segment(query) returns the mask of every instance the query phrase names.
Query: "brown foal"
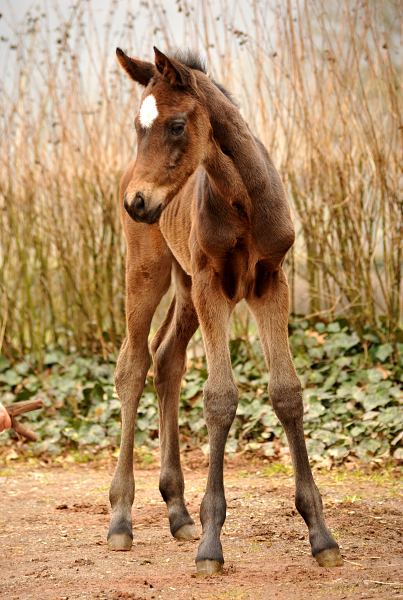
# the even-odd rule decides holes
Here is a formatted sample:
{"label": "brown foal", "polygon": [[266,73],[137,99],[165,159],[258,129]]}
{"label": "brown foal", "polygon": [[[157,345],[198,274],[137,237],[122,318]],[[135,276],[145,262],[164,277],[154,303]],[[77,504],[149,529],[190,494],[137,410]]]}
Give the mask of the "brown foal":
{"label": "brown foal", "polygon": [[209,434],[210,456],[208,480],[200,512],[203,533],[196,560],[198,575],[221,573],[224,560],[220,536],[226,513],[223,477],[223,462],[226,439],[237,410],[238,394],[231,367],[228,339],[231,313],[238,302],[245,299],[256,320],[270,376],[269,392],[274,409],[284,428],[289,442],[296,483],[295,505],[307,524],[313,556],[322,567],[342,565],[339,548],[324,521],[321,498],[312,476],[304,440],[301,386],[290,355],[287,330],[289,306],[288,284],[282,265],[295,236],[288,203],[282,183],[264,146],[254,137],[227,91],[207,76],[201,62],[192,54],[167,57],[155,48],[155,64],[130,58],[117,48],[118,61],[131,78],[144,87],[140,108],[135,120],[138,147],[137,156],[129,165],[122,178],[120,192],[123,225],[127,243],[127,336],[120,351],[115,378],[122,409],[122,439],[118,463],[110,489],[112,513],[108,537],[109,549],[130,550],[133,538],[131,508],[134,500],[133,445],[136,413],[150,363],[148,340],[151,321],[157,306],[173,280],[175,293],[164,320],[150,344],[154,365],[154,380],[159,402],[161,458],[160,491],[167,505],[171,532],[176,539],[193,539],[198,533],[186,508],[178,438],[178,405],[181,383],[186,367],[186,347],[200,324],[206,352],[209,376],[204,388],[204,415]]}

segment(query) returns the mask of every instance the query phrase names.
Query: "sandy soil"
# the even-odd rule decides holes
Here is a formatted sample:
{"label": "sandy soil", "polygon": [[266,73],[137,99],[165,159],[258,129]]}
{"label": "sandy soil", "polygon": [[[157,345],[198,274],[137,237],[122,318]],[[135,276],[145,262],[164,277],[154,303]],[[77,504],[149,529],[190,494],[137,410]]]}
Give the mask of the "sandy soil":
{"label": "sandy soil", "polygon": [[[294,480],[286,473],[263,474],[264,465],[231,461],[226,468],[227,519],[223,530],[222,539],[226,561],[223,577],[196,578],[194,562],[198,541],[179,543],[170,536],[165,506],[158,492],[158,467],[136,469],[136,497],[133,510],[134,544],[131,552],[123,553],[109,552],[105,542],[109,519],[108,489],[115,463],[42,465],[9,460],[0,467],[0,553],[1,561],[0,598],[10,600],[61,600],[170,599],[174,600],[229,599],[298,599],[403,598],[403,480],[400,473],[364,475],[346,471],[315,474],[324,501],[326,520],[339,542],[345,561],[344,567],[331,569],[319,568],[310,554],[305,525],[293,506]],[[190,512],[201,531],[198,513],[207,475],[205,461],[201,454],[185,460],[186,497]]]}

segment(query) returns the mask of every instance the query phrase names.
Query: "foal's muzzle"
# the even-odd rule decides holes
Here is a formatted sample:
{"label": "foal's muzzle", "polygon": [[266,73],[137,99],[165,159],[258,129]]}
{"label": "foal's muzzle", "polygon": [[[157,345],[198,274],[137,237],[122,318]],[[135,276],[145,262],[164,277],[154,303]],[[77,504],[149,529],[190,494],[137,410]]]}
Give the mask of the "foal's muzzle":
{"label": "foal's muzzle", "polygon": [[129,215],[134,221],[148,224],[152,224],[157,222],[161,214],[163,207],[163,203],[161,203],[156,207],[150,209],[147,201],[143,194],[139,191],[136,195],[130,202],[128,199],[126,191],[124,197],[124,206]]}

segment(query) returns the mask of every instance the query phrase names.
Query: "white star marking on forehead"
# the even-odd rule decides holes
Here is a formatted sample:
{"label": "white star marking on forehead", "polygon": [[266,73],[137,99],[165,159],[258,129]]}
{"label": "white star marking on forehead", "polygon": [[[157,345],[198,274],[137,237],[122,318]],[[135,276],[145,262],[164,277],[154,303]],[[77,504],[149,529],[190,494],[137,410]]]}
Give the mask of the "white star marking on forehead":
{"label": "white star marking on forehead", "polygon": [[149,128],[152,124],[158,115],[158,112],[155,98],[153,94],[146,97],[141,106],[139,114],[139,118],[141,125],[145,128]]}

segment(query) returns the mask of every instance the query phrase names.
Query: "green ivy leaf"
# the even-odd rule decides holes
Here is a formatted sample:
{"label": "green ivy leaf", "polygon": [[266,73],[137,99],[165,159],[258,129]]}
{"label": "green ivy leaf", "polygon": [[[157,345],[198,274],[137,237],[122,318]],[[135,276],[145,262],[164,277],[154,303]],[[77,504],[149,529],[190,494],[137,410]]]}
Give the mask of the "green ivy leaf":
{"label": "green ivy leaf", "polygon": [[6,385],[10,387],[14,387],[20,383],[21,383],[22,379],[22,377],[13,369],[9,369],[0,374],[0,382],[2,382],[6,384]]}
{"label": "green ivy leaf", "polygon": [[324,454],[325,448],[325,446],[320,440],[308,439],[306,443],[308,455],[311,459],[315,457],[320,457]]}
{"label": "green ivy leaf", "polygon": [[385,362],[393,352],[393,346],[389,343],[385,343],[378,348],[375,354],[376,358],[381,362]]}

